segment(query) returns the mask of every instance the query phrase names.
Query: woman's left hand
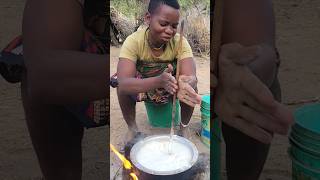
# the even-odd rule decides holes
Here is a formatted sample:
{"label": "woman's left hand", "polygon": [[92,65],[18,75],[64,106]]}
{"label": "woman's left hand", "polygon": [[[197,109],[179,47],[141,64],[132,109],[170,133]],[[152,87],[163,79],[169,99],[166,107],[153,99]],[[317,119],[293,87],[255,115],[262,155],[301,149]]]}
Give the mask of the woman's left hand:
{"label": "woman's left hand", "polygon": [[178,86],[178,90],[177,95],[178,99],[188,105],[193,107],[197,104],[200,104],[201,102],[201,96],[195,91],[196,83],[197,85],[197,80],[195,76],[180,75],[179,77]]}

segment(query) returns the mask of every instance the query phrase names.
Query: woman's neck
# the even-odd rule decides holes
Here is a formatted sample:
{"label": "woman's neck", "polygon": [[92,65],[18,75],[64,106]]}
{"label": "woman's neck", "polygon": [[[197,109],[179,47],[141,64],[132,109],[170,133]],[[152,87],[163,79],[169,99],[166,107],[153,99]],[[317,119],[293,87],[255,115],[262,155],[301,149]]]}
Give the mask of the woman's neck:
{"label": "woman's neck", "polygon": [[152,38],[152,36],[150,32],[150,29],[148,32],[148,40],[147,38],[150,48],[153,49],[161,49],[163,48],[165,44],[164,43],[160,43],[154,40],[154,38]]}

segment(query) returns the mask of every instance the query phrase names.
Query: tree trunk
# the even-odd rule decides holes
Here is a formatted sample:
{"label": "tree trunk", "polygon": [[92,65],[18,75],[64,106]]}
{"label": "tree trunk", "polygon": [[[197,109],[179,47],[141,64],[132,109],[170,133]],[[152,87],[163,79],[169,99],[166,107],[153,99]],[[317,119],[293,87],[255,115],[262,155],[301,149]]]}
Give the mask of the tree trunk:
{"label": "tree trunk", "polygon": [[119,12],[113,7],[111,7],[110,10],[110,17],[112,25],[112,29],[110,30],[113,30],[113,35],[120,43],[124,41],[127,37],[135,31],[135,25],[134,21],[129,19]]}

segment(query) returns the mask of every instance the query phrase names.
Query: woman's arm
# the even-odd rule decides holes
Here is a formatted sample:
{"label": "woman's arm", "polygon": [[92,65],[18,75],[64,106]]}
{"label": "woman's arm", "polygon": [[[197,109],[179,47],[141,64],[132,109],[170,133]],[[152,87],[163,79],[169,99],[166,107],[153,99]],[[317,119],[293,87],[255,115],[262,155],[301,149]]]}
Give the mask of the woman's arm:
{"label": "woman's arm", "polygon": [[275,49],[275,25],[272,4],[271,0],[264,0],[260,1],[252,0],[225,0],[223,25],[222,42],[224,44],[236,42],[246,46],[255,45],[260,45],[259,50],[259,58],[249,64],[249,67],[256,76],[265,84],[269,87],[271,86],[274,80],[277,69],[277,59]]}
{"label": "woman's arm", "polygon": [[177,95],[179,99],[180,100],[186,104],[193,107],[197,104],[201,104],[201,96],[197,94],[197,83],[196,70],[196,66],[193,58],[186,58],[179,61],[180,68],[179,83],[178,82],[179,88],[178,93]]}
{"label": "woman's arm", "polygon": [[122,58],[120,58],[118,63],[117,72],[117,76],[119,84],[118,86],[120,93],[125,94],[137,94],[142,92],[146,92],[157,88],[165,88],[168,92],[172,93],[176,91],[177,87],[175,78],[170,74],[173,70],[172,66],[170,66],[159,76],[142,79],[139,79],[135,78],[136,72],[136,67],[135,63],[128,59]]}
{"label": "woman's arm", "polygon": [[217,89],[215,97],[215,110],[220,118],[227,124],[256,139],[267,144],[271,142],[273,133],[286,134],[293,119],[291,112],[286,107],[275,100],[269,89],[275,79],[277,69],[276,64],[276,59],[274,47],[274,20],[271,1],[267,0],[256,1],[254,0],[225,0],[223,35],[223,44],[219,57],[219,76]]}
{"label": "woman's arm", "polygon": [[24,55],[27,72],[29,92],[33,100],[36,100],[51,104],[68,104],[79,103],[84,101],[97,99],[106,98],[108,89],[107,80],[107,71],[109,70],[108,55],[99,55],[79,52],[84,30],[83,18],[82,13],[82,8],[76,0],[28,0],[25,7],[22,27],[24,43]]}

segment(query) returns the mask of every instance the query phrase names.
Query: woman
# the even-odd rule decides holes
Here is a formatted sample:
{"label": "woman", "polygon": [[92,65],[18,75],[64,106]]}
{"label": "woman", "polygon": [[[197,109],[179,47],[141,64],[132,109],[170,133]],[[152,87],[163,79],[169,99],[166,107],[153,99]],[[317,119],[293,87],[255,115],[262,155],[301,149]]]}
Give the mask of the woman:
{"label": "woman", "polygon": [[22,97],[28,127],[34,148],[36,152],[44,178],[48,180],[55,179],[81,179],[82,171],[82,157],[81,144],[84,128],[106,125],[108,120],[107,102],[108,92],[107,78],[109,66],[107,53],[109,50],[107,45],[106,34],[107,9],[105,0],[92,0],[83,2],[75,0],[27,0],[23,18],[23,38],[25,71],[23,72],[21,85]]}
{"label": "woman", "polygon": [[[145,16],[145,22],[149,27],[145,29],[139,30],[128,37],[125,41],[121,49],[117,70],[117,74],[119,83],[118,88],[118,97],[123,116],[129,128],[129,135],[139,131],[135,119],[135,110],[136,100],[132,99],[132,95],[144,93],[144,100],[156,104],[163,104],[172,103],[172,95],[176,92],[181,103],[181,121],[180,125],[183,135],[192,115],[195,104],[199,104],[201,99],[196,92],[196,86],[197,82],[195,65],[191,48],[186,39],[182,37],[181,46],[179,46],[180,35],[176,34],[180,16],[180,7],[178,1],[172,0],[151,0],[148,7],[148,11]],[[179,63],[180,73],[179,83],[175,80],[174,73],[177,63]],[[170,122],[166,127],[171,127]],[[136,78],[137,74],[142,78]]]}

